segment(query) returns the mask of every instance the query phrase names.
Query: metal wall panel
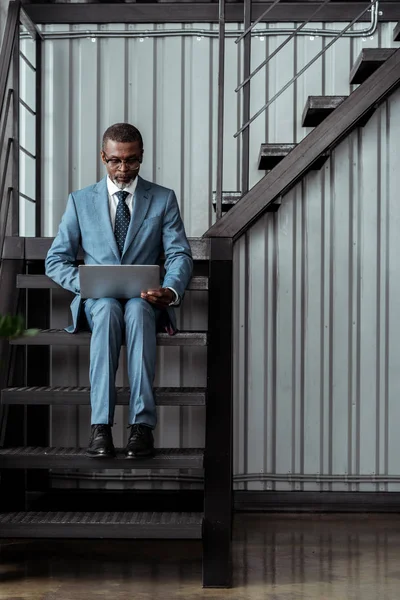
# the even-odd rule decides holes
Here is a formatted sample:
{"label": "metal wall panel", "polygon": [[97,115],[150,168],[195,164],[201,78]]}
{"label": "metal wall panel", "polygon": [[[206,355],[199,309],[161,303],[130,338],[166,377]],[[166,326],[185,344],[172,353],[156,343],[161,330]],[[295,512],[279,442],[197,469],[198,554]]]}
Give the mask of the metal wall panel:
{"label": "metal wall panel", "polygon": [[278,213],[265,215],[235,246],[235,400],[236,482],[246,489],[399,491],[398,467],[399,443],[397,432],[400,419],[398,398],[400,365],[398,304],[399,300],[399,208],[398,203],[400,142],[397,133],[400,122],[400,94],[398,90],[374,115],[365,128],[357,130],[339,145],[321,172],[311,174],[285,197]]}
{"label": "metal wall panel", "polygon": [[[396,474],[399,449],[397,426],[400,416],[396,397],[399,387],[397,298],[398,212],[396,197],[398,182],[400,99],[398,92],[374,116],[364,129],[357,130],[338,147],[321,172],[311,174],[284,198],[280,212],[263,217],[235,246],[234,331],[235,479],[238,489],[319,490],[397,490],[398,484],[372,483],[373,474]],[[127,120],[138,125],[145,138],[144,176],[176,190],[188,235],[201,236],[214,219],[210,196],[215,188],[217,68],[217,40],[203,37],[96,39],[89,35],[82,39],[45,42],[44,129],[44,234],[55,235],[69,191],[95,182],[103,173],[98,153],[103,130],[113,122]],[[370,39],[341,39],[267,110],[251,127],[250,185],[254,185],[264,174],[256,169],[260,142],[298,142],[310,131],[301,126],[301,115],[308,94],[349,94],[349,70],[362,47],[391,47],[394,24],[387,23]],[[328,43],[323,37],[307,36],[294,40],[252,80],[251,112],[255,112]],[[233,92],[241,77],[241,48],[230,37],[226,43],[226,63],[224,190],[240,190],[240,140],[232,137],[241,124],[241,98]],[[157,385],[203,385],[205,381],[205,355],[202,349],[162,349],[159,355]],[[204,432],[203,409],[161,409],[157,440],[160,445],[202,445]],[[67,350],[53,352],[53,383],[87,383],[87,350]],[[87,444],[88,412],[80,412],[76,429],[76,409],[53,410],[54,436],[65,443]],[[186,329],[206,327],[206,303],[203,293],[190,293],[180,316]],[[284,38],[260,36],[252,43],[252,69],[282,42]],[[54,303],[52,327],[67,320],[67,307]],[[124,409],[117,416],[116,443],[125,442]],[[101,29],[138,29],[137,25],[103,25]],[[117,382],[127,384],[123,360]],[[160,488],[160,483],[121,482],[117,485],[152,485]],[[350,477],[367,475],[371,481],[358,483]],[[158,25],[157,29],[182,28],[181,24]],[[72,30],[89,31],[93,26],[72,26]],[[62,29],[59,25],[46,27],[47,31]],[[117,482],[104,481],[104,486],[116,486]],[[338,475],[327,482],[324,475]],[[270,24],[272,29],[289,24]],[[328,24],[341,30],[343,24]],[[66,375],[64,359],[70,364]],[[154,29],[152,24],[139,29]]]}

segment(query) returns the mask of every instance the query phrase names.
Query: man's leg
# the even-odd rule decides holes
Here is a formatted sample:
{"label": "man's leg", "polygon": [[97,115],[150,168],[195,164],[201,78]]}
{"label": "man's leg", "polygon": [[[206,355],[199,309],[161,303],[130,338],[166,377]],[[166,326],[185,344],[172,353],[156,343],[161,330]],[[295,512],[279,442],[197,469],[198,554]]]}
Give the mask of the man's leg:
{"label": "man's leg", "polygon": [[111,431],[110,427],[113,423],[115,406],[115,377],[118,366],[124,324],[123,311],[121,304],[116,299],[108,298],[90,299],[85,302],[85,314],[92,333],[90,348],[90,368],[91,402],[92,413],[91,417],[92,429],[92,435],[88,452],[97,456],[109,455],[114,453],[112,445]]}
{"label": "man's leg", "polygon": [[129,411],[129,423],[132,427],[126,453],[128,457],[152,455],[154,442],[152,432],[156,425],[157,417],[153,393],[153,383],[155,374],[156,354],[156,318],[157,312],[147,301],[138,298],[128,300],[125,306],[125,331],[126,339],[128,372],[131,391]]}

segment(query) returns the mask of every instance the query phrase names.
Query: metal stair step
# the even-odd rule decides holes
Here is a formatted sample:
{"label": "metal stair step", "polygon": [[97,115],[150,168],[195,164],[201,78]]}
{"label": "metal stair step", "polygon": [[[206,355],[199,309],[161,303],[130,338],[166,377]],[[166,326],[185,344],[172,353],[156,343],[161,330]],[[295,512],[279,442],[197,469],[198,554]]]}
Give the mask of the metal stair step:
{"label": "metal stair step", "polygon": [[192,539],[201,539],[203,517],[202,513],[182,512],[14,512],[0,514],[0,538],[19,538],[23,537],[38,538],[129,538],[133,539],[137,538]]}
{"label": "metal stair step", "polygon": [[344,101],[348,96],[309,96],[304,109],[302,117],[302,125],[305,127],[316,127]]}
{"label": "metal stair step", "polygon": [[[33,260],[45,260],[48,251],[55,237],[30,237],[8,236],[5,239],[3,258],[13,259],[11,258]],[[191,249],[192,255],[194,261],[208,261],[210,257],[210,240],[206,238],[188,238]],[[83,252],[80,247],[77,258],[79,260],[83,260]]]}
{"label": "metal stair step", "polygon": [[92,458],[85,455],[86,448],[44,447],[11,447],[0,449],[0,468],[9,469],[21,468],[26,469],[87,469],[91,470],[108,469],[202,469],[204,452],[201,448],[176,448],[171,449],[167,448],[155,449],[155,457],[127,459],[123,453],[123,449],[116,449],[116,458]]}
{"label": "metal stair step", "polygon": [[[259,156],[258,169],[261,170],[271,170],[281,162],[298,144],[261,144]],[[325,152],[311,165],[310,170],[319,170],[326,161],[329,156],[329,152]]]}
{"label": "metal stair step", "polygon": [[400,42],[400,21],[396,26],[393,33],[393,41],[398,42]]}
{"label": "metal stair step", "polygon": [[[64,289],[45,275],[17,275],[17,288],[28,289]],[[208,277],[200,276],[194,276],[191,280],[187,289],[191,291],[203,291],[208,290]],[[68,293],[72,295],[71,291],[66,293]]]}
{"label": "metal stair step", "polygon": [[[35,386],[37,387],[16,387],[3,389],[1,393],[1,403],[5,405],[11,404],[42,405],[90,405],[90,387],[77,386],[63,387]],[[154,388],[155,405],[162,406],[204,406],[206,403],[206,388],[196,387],[158,387]],[[129,403],[129,399],[130,391],[129,387],[117,387],[117,404],[126,405]]]}
{"label": "metal stair step", "polygon": [[[239,202],[242,196],[242,192],[222,192],[222,212],[225,213],[229,211],[234,206]],[[269,205],[266,210],[266,212],[277,212],[281,205],[281,201],[277,200]],[[215,212],[216,210],[216,192],[213,192],[213,200],[212,202],[213,206]]]}
{"label": "metal stair step", "polygon": [[396,52],[397,48],[364,48],[357,59],[350,73],[350,84],[361,84],[383,64],[387,60]]}
{"label": "metal stair step", "polygon": [[[55,329],[49,329],[47,330],[41,330],[36,336],[21,336],[10,339],[10,344],[15,345],[52,345],[75,346],[86,346],[90,345],[90,340],[91,336],[90,332],[82,332],[75,334],[70,334],[63,330]],[[161,333],[157,334],[157,344],[160,346],[207,346],[207,332],[193,331],[182,331],[173,336],[166,333]]]}

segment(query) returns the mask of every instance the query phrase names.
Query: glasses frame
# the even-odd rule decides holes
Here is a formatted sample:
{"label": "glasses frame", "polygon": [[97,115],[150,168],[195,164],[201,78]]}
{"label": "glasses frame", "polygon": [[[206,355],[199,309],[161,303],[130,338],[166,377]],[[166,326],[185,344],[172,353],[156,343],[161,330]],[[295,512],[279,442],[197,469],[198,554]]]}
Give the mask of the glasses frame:
{"label": "glasses frame", "polygon": [[[129,169],[134,170],[135,167],[129,165],[127,161],[133,159],[124,159],[112,158],[108,158],[104,151],[103,150],[104,160],[107,165],[117,170],[120,169],[123,164],[125,164]],[[143,158],[141,157],[133,160],[135,160],[135,165],[139,165],[143,163],[142,162]],[[118,161],[118,165],[112,165],[108,164],[112,161]]]}

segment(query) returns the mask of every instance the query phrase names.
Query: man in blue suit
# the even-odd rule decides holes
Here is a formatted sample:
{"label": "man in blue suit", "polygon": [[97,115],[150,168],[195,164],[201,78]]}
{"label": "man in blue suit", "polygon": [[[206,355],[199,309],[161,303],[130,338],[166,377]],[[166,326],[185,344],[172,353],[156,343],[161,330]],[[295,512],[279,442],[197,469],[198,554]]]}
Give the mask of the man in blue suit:
{"label": "man in blue suit", "polygon": [[[156,331],[165,330],[172,334],[177,331],[173,307],[180,304],[192,273],[192,257],[174,191],[146,181],[138,176],[143,157],[143,143],[141,133],[131,124],[117,123],[104,132],[101,156],[108,175],[99,182],[71,194],[57,234],[46,258],[46,274],[64,288],[76,294],[71,306],[74,325],[67,330],[74,334],[84,323],[92,330],[90,350],[91,415],[91,433],[87,454],[96,457],[115,456],[111,428],[113,424],[115,404],[115,380],[123,334],[126,338],[128,373],[130,384],[129,424],[131,428],[129,439],[125,452],[127,458],[153,455],[154,448],[153,431],[156,425],[156,411],[152,388],[155,373],[156,351]],[[159,264],[161,253],[165,253],[165,275],[161,288],[141,293],[141,298],[133,298],[126,301],[110,298],[81,300],[76,256],[81,245],[85,264],[125,265],[130,264],[152,265]]]}

